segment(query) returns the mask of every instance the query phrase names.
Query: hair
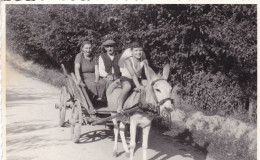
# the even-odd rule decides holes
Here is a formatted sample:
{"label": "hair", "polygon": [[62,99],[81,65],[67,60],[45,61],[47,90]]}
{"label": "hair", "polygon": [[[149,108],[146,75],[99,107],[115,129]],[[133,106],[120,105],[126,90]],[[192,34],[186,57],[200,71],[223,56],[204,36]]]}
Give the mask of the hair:
{"label": "hair", "polygon": [[137,41],[135,41],[131,43],[130,47],[131,49],[136,48],[143,48],[143,44]]}
{"label": "hair", "polygon": [[92,44],[90,41],[83,41],[80,47],[80,51],[81,51],[83,47],[87,44],[93,45]]}

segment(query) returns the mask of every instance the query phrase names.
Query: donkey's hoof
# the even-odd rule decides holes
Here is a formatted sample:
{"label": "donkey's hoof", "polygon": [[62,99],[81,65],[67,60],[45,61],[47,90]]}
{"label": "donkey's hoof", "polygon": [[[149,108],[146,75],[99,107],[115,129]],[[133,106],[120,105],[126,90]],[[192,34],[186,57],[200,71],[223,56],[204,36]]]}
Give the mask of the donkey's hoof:
{"label": "donkey's hoof", "polygon": [[117,157],[117,151],[113,151],[113,154],[112,152],[113,157]]}
{"label": "donkey's hoof", "polygon": [[126,152],[125,155],[128,159],[130,156],[130,152]]}

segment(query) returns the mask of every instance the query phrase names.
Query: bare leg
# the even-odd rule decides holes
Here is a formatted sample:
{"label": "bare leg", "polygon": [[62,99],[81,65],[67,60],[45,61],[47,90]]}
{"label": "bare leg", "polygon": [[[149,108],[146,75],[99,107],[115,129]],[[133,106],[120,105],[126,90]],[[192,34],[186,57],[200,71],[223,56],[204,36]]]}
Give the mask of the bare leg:
{"label": "bare leg", "polygon": [[112,120],[112,121],[114,125],[114,140],[113,155],[115,157],[117,157],[118,141],[118,128],[117,119],[115,118],[113,119]]}
{"label": "bare leg", "polygon": [[136,129],[137,125],[135,121],[132,119],[130,119],[130,137],[131,135],[130,144],[130,160],[133,160],[134,151],[136,144],[135,140],[136,138]]}
{"label": "bare leg", "polygon": [[147,156],[148,142],[149,134],[151,125],[150,127],[150,125],[144,128],[143,129],[143,141],[142,145],[143,151],[143,160],[147,160]]}
{"label": "bare leg", "polygon": [[106,86],[107,82],[105,78],[103,78],[99,80],[96,86],[97,88],[97,93],[99,98],[104,98],[106,93]]}
{"label": "bare leg", "polygon": [[123,147],[126,153],[126,157],[129,157],[129,150],[126,142],[125,135],[125,124],[124,124],[121,122],[119,126],[121,139],[122,141]]}
{"label": "bare leg", "polygon": [[123,81],[122,85],[122,89],[121,93],[118,98],[117,105],[118,109],[117,107],[117,112],[121,113],[119,112],[121,111],[123,107],[123,103],[124,103],[128,95],[128,93],[131,89],[131,84],[127,81]]}

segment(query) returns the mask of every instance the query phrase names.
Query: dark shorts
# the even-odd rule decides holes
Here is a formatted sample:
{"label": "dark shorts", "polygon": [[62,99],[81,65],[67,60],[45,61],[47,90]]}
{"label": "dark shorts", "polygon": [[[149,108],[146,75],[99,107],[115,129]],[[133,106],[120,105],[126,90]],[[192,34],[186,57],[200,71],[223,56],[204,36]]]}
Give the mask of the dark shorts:
{"label": "dark shorts", "polygon": [[[128,81],[130,83],[131,87],[131,88],[135,88],[136,87],[134,83],[133,79],[127,78],[129,77],[121,76],[120,78],[120,82],[123,83],[124,81]],[[141,82],[141,78],[138,78],[138,81]]]}

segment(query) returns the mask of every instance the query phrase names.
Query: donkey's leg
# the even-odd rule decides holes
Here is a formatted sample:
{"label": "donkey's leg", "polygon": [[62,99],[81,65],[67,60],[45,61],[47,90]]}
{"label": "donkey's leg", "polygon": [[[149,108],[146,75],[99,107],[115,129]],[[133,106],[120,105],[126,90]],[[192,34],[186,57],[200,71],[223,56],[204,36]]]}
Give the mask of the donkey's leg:
{"label": "donkey's leg", "polygon": [[135,139],[136,141],[136,129],[137,125],[135,121],[136,120],[130,119],[130,138],[131,136],[130,141],[130,160],[133,160],[134,151],[136,144]]}
{"label": "donkey's leg", "polygon": [[126,142],[125,135],[125,123],[124,125],[122,121],[119,126],[120,134],[123,145],[123,147],[126,153],[126,157],[129,157],[129,150]]}
{"label": "donkey's leg", "polygon": [[144,129],[143,127],[143,141],[142,145],[143,151],[143,160],[147,160],[147,155],[148,143],[148,139],[151,126],[149,125],[150,126],[146,126]]}
{"label": "donkey's leg", "polygon": [[118,141],[118,126],[117,119],[115,118],[113,119],[112,120],[112,121],[114,125],[114,130],[113,128],[114,132],[114,140],[113,155],[115,157],[117,157]]}

